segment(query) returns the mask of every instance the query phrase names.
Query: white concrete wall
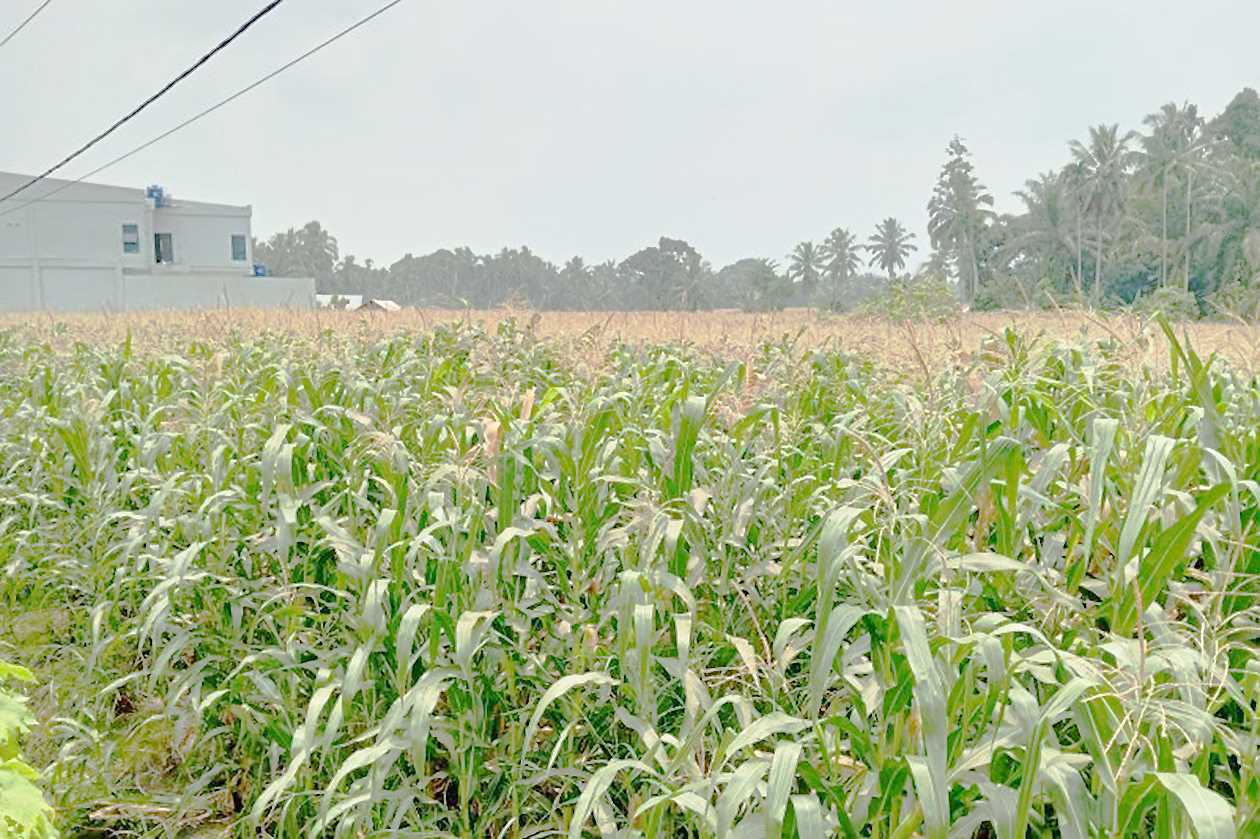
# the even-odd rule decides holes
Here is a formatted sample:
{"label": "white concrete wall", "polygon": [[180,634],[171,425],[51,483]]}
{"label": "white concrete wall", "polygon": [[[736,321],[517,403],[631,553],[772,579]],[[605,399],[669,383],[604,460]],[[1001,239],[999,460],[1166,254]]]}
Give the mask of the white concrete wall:
{"label": "white concrete wall", "polygon": [[[59,202],[51,201],[32,204],[0,218],[0,259],[28,261],[34,257],[47,264],[58,263],[120,265],[133,270],[148,270],[152,257],[153,239],[149,227],[149,211],[143,202]],[[123,248],[123,224],[136,224],[139,228],[140,252],[128,255]]]}
{"label": "white concrete wall", "polygon": [[124,290],[121,308],[129,310],[230,308],[279,308],[314,309],[315,282],[309,278],[248,277],[231,274],[195,273],[187,276],[127,275],[123,276]]}
{"label": "white concrete wall", "polygon": [[116,269],[87,266],[42,266],[38,268],[0,265],[0,311],[110,312],[165,309],[186,310],[234,308],[281,308],[310,309],[315,307],[315,282],[309,278],[252,277],[226,273],[198,272],[162,274],[129,274]]}
{"label": "white concrete wall", "polygon": [[28,268],[0,266],[0,311],[24,311],[37,310],[41,308],[38,289],[32,270]]}
{"label": "white concrete wall", "polygon": [[[154,233],[172,233],[176,266],[185,266],[195,269],[212,269],[248,274],[252,273],[251,213],[250,207],[234,207],[176,200],[174,206],[158,208],[154,212]],[[246,259],[241,261],[231,259],[231,238],[233,234],[244,236],[246,241]]]}
{"label": "white concrete wall", "polygon": [[119,273],[115,270],[86,267],[58,267],[41,267],[36,286],[40,296],[41,308],[51,310],[84,312],[117,310],[120,298]]}

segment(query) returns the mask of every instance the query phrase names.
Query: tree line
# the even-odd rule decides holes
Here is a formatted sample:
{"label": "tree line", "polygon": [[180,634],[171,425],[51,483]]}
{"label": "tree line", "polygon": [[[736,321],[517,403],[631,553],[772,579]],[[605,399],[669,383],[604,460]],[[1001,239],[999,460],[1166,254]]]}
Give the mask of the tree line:
{"label": "tree line", "polygon": [[1206,119],[1194,104],[1167,104],[1144,119],[1142,130],[1124,131],[1116,124],[1092,126],[1087,137],[1070,142],[1068,158],[1060,168],[1036,175],[1015,193],[1023,207],[1018,213],[998,213],[964,141],[956,136],[946,147],[945,160],[927,203],[928,227],[922,240],[895,217],[883,220],[867,237],[841,226],[819,240],[800,241],[782,261],[753,256],[716,269],[686,240],[665,237],[623,259],[590,264],[577,255],[558,266],[523,246],[480,255],[465,247],[408,255],[386,267],[340,253],[336,238],[316,221],[254,243],[256,257],[275,275],[314,276],[321,292],[367,294],[417,306],[491,308],[513,303],[541,309],[613,310],[739,308],[762,311],[802,305],[847,310],[894,284],[932,282],[950,286],[963,304],[979,308],[1032,307],[1075,300],[1097,306],[1124,305],[1160,293],[1198,302],[1260,293],[1260,94],[1246,87],[1216,116]]}

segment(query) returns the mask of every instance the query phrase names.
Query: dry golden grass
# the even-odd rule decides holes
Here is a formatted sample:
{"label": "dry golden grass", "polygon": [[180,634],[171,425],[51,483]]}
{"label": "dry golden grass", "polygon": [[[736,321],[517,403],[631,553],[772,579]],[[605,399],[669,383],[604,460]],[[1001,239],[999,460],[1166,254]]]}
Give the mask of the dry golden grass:
{"label": "dry golden grass", "polygon": [[[1010,326],[1026,336],[1070,343],[1114,340],[1135,364],[1163,366],[1167,358],[1166,340],[1155,324],[1137,317],[1076,311],[969,313],[943,323],[902,323],[866,316],[832,316],[805,309],[757,315],[735,311],[699,312],[538,312],[516,309],[458,311],[411,309],[398,313],[368,313],[243,310],[200,312],[154,312],[115,314],[66,314],[0,315],[0,330],[63,349],[78,341],[93,344],[122,342],[129,334],[138,349],[174,350],[194,340],[211,344],[266,332],[316,338],[328,333],[369,338],[428,330],[439,324],[470,323],[491,329],[508,317],[541,337],[561,340],[583,338],[601,345],[613,342],[685,342],[722,355],[741,357],[766,341],[790,341],[799,349],[827,347],[867,356],[893,369],[925,372],[953,363],[966,362],[986,341]],[[1260,368],[1260,326],[1238,323],[1208,322],[1181,325],[1201,354],[1216,353],[1251,374]]]}

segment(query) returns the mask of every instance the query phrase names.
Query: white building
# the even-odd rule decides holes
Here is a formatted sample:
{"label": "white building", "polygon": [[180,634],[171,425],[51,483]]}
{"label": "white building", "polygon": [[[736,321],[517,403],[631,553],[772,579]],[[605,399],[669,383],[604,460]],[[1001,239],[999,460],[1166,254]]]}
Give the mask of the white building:
{"label": "white building", "polygon": [[[0,205],[0,311],[112,311],[171,308],[182,309],[271,306],[310,308],[315,305],[314,279],[255,276],[251,235],[251,207],[189,201],[173,197],[158,188],[140,189],[46,179]],[[30,176],[0,172],[0,196],[30,181]]]}

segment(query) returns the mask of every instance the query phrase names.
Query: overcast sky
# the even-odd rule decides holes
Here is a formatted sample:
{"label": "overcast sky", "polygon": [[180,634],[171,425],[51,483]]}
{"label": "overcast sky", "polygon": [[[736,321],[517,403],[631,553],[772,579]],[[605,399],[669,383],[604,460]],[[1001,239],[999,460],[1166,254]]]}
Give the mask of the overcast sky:
{"label": "overcast sky", "polygon": [[[843,224],[866,236],[880,218],[896,214],[924,239],[925,204],[951,135],[964,135],[1000,209],[1016,206],[1009,194],[1027,178],[1065,162],[1067,141],[1103,121],[1134,128],[1163,102],[1189,100],[1213,115],[1243,86],[1260,86],[1260,3],[1254,0],[991,2],[753,2],[610,0],[445,3],[405,0],[385,16],[207,119],[95,179],[134,187],[158,182],[178,197],[253,205],[256,236],[318,218],[340,239],[342,252],[388,264],[403,254],[465,244],[480,252],[524,244],[556,262],[579,252],[591,261],[622,257],[664,235],[688,239],[717,266],[744,256],[782,257],[794,243]],[[0,53],[0,170],[42,171],[149,95],[263,5],[263,0],[56,0]],[[385,1],[287,0],[254,29],[132,123],[64,171],[76,177],[281,64]],[[0,32],[7,33],[38,1],[0,0]]]}

